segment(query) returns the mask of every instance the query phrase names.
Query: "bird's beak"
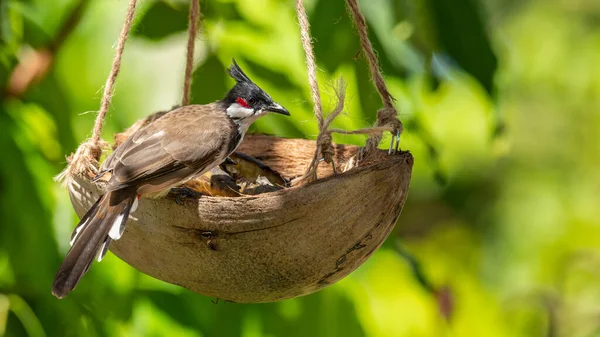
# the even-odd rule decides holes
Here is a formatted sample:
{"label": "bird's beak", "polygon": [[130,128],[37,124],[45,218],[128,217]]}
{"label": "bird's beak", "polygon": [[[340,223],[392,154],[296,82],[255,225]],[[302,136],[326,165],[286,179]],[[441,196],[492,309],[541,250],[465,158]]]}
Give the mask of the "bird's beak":
{"label": "bird's beak", "polygon": [[290,112],[279,104],[274,102],[264,110],[288,116],[290,116]]}

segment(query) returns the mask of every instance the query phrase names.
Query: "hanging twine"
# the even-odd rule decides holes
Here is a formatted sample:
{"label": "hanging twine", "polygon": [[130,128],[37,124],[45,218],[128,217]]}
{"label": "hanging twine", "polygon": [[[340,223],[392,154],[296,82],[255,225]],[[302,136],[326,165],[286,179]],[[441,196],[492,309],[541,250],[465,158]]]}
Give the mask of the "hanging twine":
{"label": "hanging twine", "polygon": [[[391,132],[400,134],[403,130],[403,125],[397,117],[397,111],[393,104],[394,99],[388,90],[384,80],[380,69],[378,60],[368,36],[366,20],[360,10],[357,0],[346,0],[346,4],[359,34],[361,47],[364,54],[367,60],[372,80],[381,97],[384,107],[377,112],[377,127],[387,126],[392,128]],[[365,157],[376,149],[382,137],[382,132],[370,135],[367,141],[363,155]]]}
{"label": "hanging twine", "polygon": [[[318,123],[319,131],[315,153],[305,175],[297,179],[294,184],[299,183],[308,182],[316,179],[316,171],[320,157],[324,153],[324,158],[330,164],[334,152],[331,143],[331,135],[324,132],[330,123],[325,124],[323,117],[322,107],[316,71],[316,64],[310,32],[310,25],[303,2],[303,0],[296,0],[296,8],[298,20],[300,27],[300,33],[302,45],[305,52],[307,71],[313,106],[314,115]],[[338,100],[338,104],[336,108],[329,117],[333,116],[331,120],[343,110],[343,100]],[[337,93],[343,97],[345,94],[345,88],[341,88]]]}
{"label": "hanging twine", "polygon": [[114,85],[120,69],[122,56],[127,38],[133,22],[137,0],[130,0],[125,19],[118,41],[111,69],[105,85],[103,95],[101,100],[100,109],[96,118],[91,138],[79,146],[76,152],[67,158],[68,166],[54,179],[66,183],[74,175],[83,175],[86,173],[96,174],[102,151],[107,145],[101,138],[103,123],[111,103],[112,97],[114,93]]}
{"label": "hanging twine", "polygon": [[308,77],[311,90],[311,97],[313,101],[313,109],[315,117],[318,122],[319,129],[321,129],[324,122],[322,112],[322,107],[316,71],[316,65],[314,53],[312,46],[312,39],[310,33],[310,26],[304,5],[302,0],[297,0],[296,3],[297,16],[301,30],[300,31],[302,45],[305,53]]}
{"label": "hanging twine", "polygon": [[331,122],[343,112],[346,92],[346,83],[341,77],[338,82],[338,86],[336,90],[336,94],[337,104],[333,111],[323,120],[318,137],[316,141],[317,147],[308,169],[304,175],[293,180],[293,185],[306,183],[317,179],[316,173],[318,165],[321,159],[327,163],[332,164],[335,172],[335,151],[332,144],[332,133],[351,135],[354,134],[375,135],[387,131],[393,130],[389,125],[365,128],[354,130],[344,130],[335,128],[329,129]]}
{"label": "hanging twine", "polygon": [[92,138],[92,144],[97,147],[101,138],[101,134],[104,120],[112,99],[114,92],[114,85],[120,69],[122,56],[127,38],[133,21],[137,0],[131,0],[128,8],[126,17],[119,37],[114,59],[109,76],[106,82],[101,102],[100,110],[95,121]]}
{"label": "hanging twine", "polygon": [[296,0],[296,8],[302,44],[305,53],[308,77],[311,90],[311,97],[314,104],[313,108],[315,117],[318,123],[319,133],[317,137],[315,154],[305,174],[293,181],[294,185],[310,182],[317,179],[316,171],[321,158],[327,163],[332,164],[335,173],[335,163],[334,159],[335,151],[332,144],[332,133],[345,134],[365,134],[369,136],[363,157],[376,148],[384,131],[394,132],[402,129],[402,125],[396,117],[396,110],[393,105],[393,98],[388,91],[378,66],[377,58],[374,53],[366,32],[366,24],[355,0],[348,0],[354,4],[355,11],[359,14],[362,21],[356,22],[357,15],[353,15],[361,36],[361,44],[369,62],[372,77],[384,103],[384,107],[378,111],[378,126],[354,130],[329,129],[331,122],[343,111],[345,98],[346,86],[344,81],[340,79],[336,94],[338,103],[333,111],[324,119],[316,73],[316,65],[310,32],[310,26],[304,5],[302,0]]}
{"label": "hanging twine", "polygon": [[[297,184],[316,180],[316,171],[321,157],[325,162],[334,164],[333,159],[335,152],[332,145],[332,131],[328,129],[331,122],[343,111],[345,99],[346,87],[345,82],[340,78],[338,87],[336,91],[337,99],[337,104],[334,110],[324,119],[321,111],[317,112],[317,107],[315,107],[315,116],[319,123],[319,133],[316,142],[316,150],[305,174],[293,181],[293,184]],[[311,82],[311,88],[314,88]],[[318,98],[318,91],[316,94]]]}
{"label": "hanging twine", "polygon": [[189,18],[187,47],[186,54],[186,65],[184,79],[184,84],[182,102],[182,106],[188,105],[191,99],[191,82],[193,70],[194,53],[196,38],[200,21],[200,7],[199,0],[191,0],[190,3]]}

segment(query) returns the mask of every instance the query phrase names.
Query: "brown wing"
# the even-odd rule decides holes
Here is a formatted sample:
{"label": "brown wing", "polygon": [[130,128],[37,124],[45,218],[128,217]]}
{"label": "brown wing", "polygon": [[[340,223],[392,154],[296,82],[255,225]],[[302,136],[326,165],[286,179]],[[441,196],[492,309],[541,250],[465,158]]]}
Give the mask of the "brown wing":
{"label": "brown wing", "polygon": [[217,105],[213,103],[208,105],[195,105],[183,107],[172,111],[139,130],[118,147],[102,166],[102,170],[113,171],[107,189],[114,190],[133,185],[155,185],[157,189],[172,186],[198,172],[206,169],[210,169],[209,165],[216,165],[227,155],[228,145],[237,130],[233,124],[222,111],[218,110]]}

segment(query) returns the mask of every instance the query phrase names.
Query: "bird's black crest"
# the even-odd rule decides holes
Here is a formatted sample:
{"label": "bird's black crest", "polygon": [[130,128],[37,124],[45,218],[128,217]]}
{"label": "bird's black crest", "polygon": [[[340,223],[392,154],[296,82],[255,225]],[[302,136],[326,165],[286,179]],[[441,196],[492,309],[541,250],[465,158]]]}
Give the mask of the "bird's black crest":
{"label": "bird's black crest", "polygon": [[243,82],[254,83],[249,78],[242,70],[236,62],[235,59],[232,59],[232,64],[228,70],[230,76],[238,82]]}

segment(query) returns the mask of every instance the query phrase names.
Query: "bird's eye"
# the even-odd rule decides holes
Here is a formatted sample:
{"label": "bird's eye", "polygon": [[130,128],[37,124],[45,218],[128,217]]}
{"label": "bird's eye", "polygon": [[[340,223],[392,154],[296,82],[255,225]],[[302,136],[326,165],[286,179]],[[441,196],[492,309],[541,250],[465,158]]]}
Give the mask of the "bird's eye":
{"label": "bird's eye", "polygon": [[257,103],[257,99],[255,98],[250,98],[248,101],[249,105],[252,106],[253,106]]}

